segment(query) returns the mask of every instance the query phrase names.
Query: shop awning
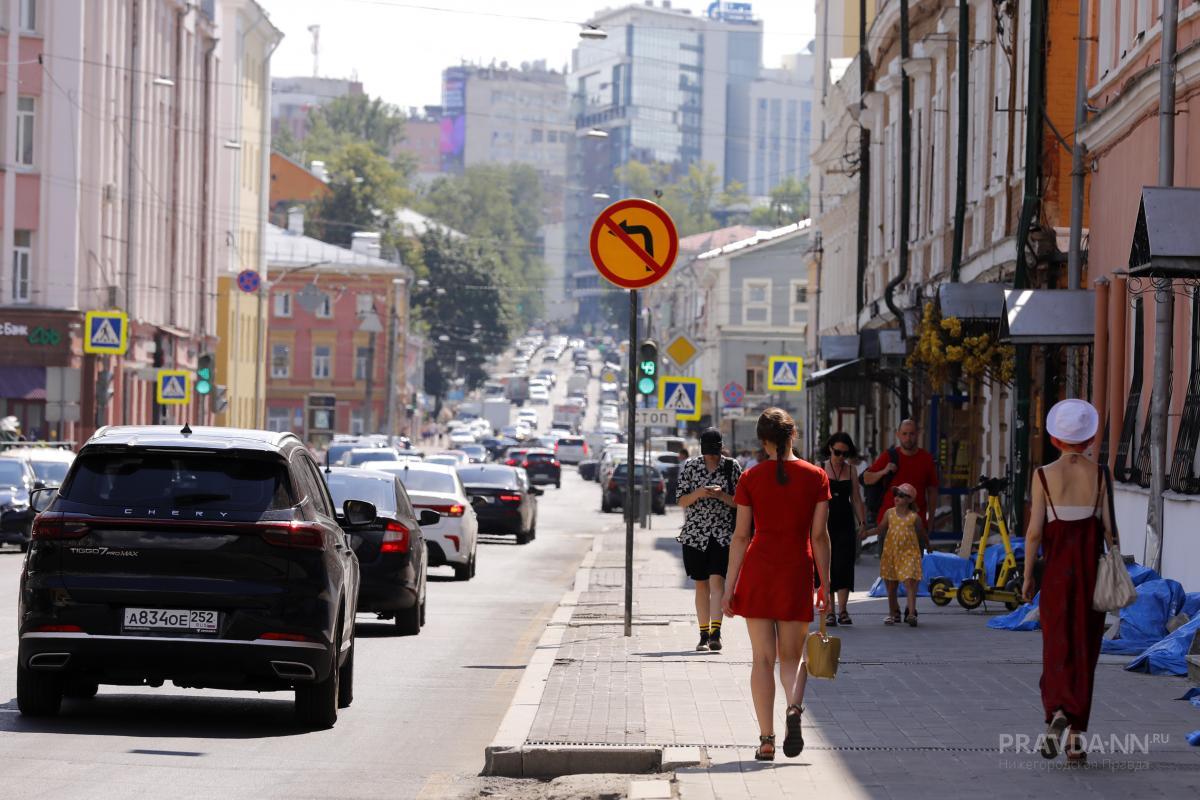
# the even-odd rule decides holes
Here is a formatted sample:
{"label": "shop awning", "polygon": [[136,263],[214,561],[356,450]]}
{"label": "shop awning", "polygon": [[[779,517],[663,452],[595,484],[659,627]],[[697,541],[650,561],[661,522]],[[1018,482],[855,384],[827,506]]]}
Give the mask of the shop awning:
{"label": "shop awning", "polygon": [[41,366],[0,366],[0,397],[21,400],[46,400],[46,368]]}
{"label": "shop awning", "polygon": [[1004,291],[1004,313],[1000,339],[1013,344],[1090,344],[1094,337],[1095,300],[1093,290],[1010,290]]}
{"label": "shop awning", "polygon": [[1141,201],[1133,235],[1128,267],[1131,276],[1200,277],[1200,225],[1196,224],[1200,216],[1200,188],[1176,187],[1143,187]]}
{"label": "shop awning", "polygon": [[850,379],[859,377],[858,365],[862,363],[862,359],[856,359],[817,371],[808,375],[805,381],[806,386],[811,386],[827,380]]}
{"label": "shop awning", "polygon": [[824,335],[819,337],[819,351],[821,359],[828,363],[843,362],[857,359],[860,355],[860,337],[856,335]]}
{"label": "shop awning", "polygon": [[954,317],[962,320],[999,321],[1004,311],[1005,291],[1008,287],[999,283],[954,283],[939,285],[938,294],[939,307],[942,317]]}

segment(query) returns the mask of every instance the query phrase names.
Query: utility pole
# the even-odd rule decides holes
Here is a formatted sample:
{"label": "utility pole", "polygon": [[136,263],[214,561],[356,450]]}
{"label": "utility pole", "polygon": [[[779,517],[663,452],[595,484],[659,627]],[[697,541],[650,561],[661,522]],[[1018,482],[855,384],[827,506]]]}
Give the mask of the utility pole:
{"label": "utility pole", "polygon": [[[1087,120],[1086,72],[1087,66],[1088,0],[1080,0],[1077,45],[1076,102],[1072,152],[1072,188],[1068,258],[1068,290],[1081,289],[1082,259],[1081,247],[1082,227],[1083,195],[1085,183],[1084,160],[1084,145],[1082,139],[1082,130]],[[1079,348],[1072,346],[1067,349],[1066,392],[1068,397],[1078,397],[1081,393],[1079,369]]]}
{"label": "utility pole", "polygon": [[871,65],[867,42],[867,0],[859,0],[859,183],[856,274],[856,330],[858,326],[859,314],[866,304],[865,279],[869,257],[870,193],[870,161],[871,131],[861,123],[862,113],[865,109],[865,96],[868,90]]}
{"label": "utility pole", "polygon": [[399,295],[404,289],[405,279],[401,278],[392,279],[393,290],[390,306],[387,349],[385,432],[389,439],[396,434],[395,414],[397,399],[397,371],[396,367],[399,309]]}
{"label": "utility pole", "polygon": [[[1172,337],[1174,297],[1172,281],[1169,276],[1151,276],[1155,292],[1156,308],[1153,386],[1151,405],[1151,483],[1143,564],[1160,572],[1164,530],[1164,492],[1166,488],[1168,418],[1172,356]],[[1162,15],[1162,43],[1160,73],[1158,184],[1165,187],[1174,186],[1174,168],[1175,83],[1178,0],[1164,0]]]}

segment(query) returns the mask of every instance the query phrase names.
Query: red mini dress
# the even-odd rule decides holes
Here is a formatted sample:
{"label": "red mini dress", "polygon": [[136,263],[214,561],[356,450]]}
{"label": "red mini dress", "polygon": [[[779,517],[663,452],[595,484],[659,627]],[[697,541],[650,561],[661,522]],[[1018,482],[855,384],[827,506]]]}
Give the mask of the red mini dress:
{"label": "red mini dress", "polygon": [[736,505],[750,507],[753,511],[754,534],[745,554],[734,589],[731,606],[735,614],[748,618],[811,622],[813,618],[814,569],[810,535],[814,512],[818,503],[831,500],[828,477],[824,469],[802,460],[785,461],[784,465],[788,478],[787,484],[780,484],[776,477],[777,461],[770,460],[759,464],[742,475],[735,493]]}

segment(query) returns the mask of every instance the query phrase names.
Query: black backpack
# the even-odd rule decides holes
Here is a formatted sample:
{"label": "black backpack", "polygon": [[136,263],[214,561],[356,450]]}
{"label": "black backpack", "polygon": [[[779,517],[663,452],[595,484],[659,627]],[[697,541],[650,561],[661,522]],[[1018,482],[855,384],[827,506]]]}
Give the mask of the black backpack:
{"label": "black backpack", "polygon": [[[864,497],[864,502],[868,517],[867,522],[872,524],[878,517],[878,513],[895,474],[894,472],[883,477],[873,485],[868,485],[863,481]],[[889,447],[888,452],[890,463],[899,464],[899,452],[897,447]]]}

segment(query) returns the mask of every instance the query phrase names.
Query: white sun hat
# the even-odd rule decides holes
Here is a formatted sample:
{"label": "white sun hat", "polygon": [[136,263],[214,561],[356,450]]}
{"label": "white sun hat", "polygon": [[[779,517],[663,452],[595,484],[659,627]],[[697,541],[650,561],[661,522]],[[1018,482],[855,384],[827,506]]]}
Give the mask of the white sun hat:
{"label": "white sun hat", "polygon": [[1066,399],[1055,404],[1047,414],[1046,429],[1051,436],[1065,443],[1077,444],[1089,441],[1096,435],[1099,427],[1099,414],[1091,403],[1078,399]]}

